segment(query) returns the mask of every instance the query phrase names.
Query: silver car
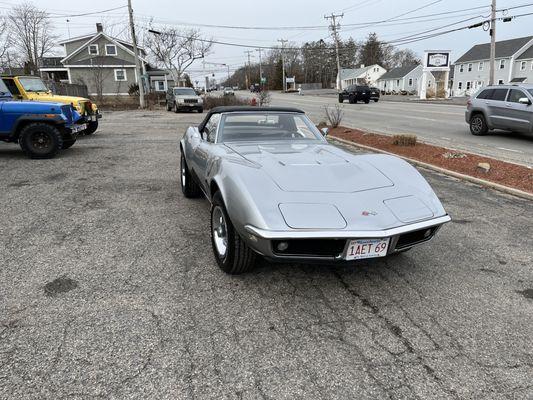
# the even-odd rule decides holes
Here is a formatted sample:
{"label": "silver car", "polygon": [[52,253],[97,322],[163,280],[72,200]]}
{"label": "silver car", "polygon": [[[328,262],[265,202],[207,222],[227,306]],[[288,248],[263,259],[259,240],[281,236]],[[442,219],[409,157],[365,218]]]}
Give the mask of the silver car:
{"label": "silver car", "polygon": [[483,88],[468,100],[465,115],[465,119],[470,127],[470,132],[474,135],[485,135],[491,130],[497,129],[525,133],[533,133],[533,85],[522,85],[496,85]]}
{"label": "silver car", "polygon": [[212,246],[217,263],[223,271],[234,274],[245,272],[252,267],[258,254],[272,260],[295,261],[344,262],[384,256],[404,251],[433,238],[441,226],[451,220],[433,190],[415,168],[398,157],[378,154],[355,155],[330,144],[301,110],[289,108],[219,107],[211,110],[199,126],[189,127],[180,142],[181,158],[181,187],[185,197],[196,197],[203,193],[211,201],[211,232]]}
{"label": "silver car", "polygon": [[203,101],[202,97],[197,94],[193,88],[185,87],[175,87],[167,90],[166,96],[166,110],[169,111],[179,112],[180,111],[193,111],[195,110],[200,113],[203,113]]}

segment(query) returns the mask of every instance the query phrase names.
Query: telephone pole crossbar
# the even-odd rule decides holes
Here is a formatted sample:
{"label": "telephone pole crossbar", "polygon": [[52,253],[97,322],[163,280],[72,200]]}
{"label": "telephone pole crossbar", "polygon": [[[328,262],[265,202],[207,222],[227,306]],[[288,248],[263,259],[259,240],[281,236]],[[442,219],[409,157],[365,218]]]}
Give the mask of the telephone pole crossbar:
{"label": "telephone pole crossbar", "polygon": [[324,16],[325,20],[330,20],[330,27],[335,44],[337,67],[338,74],[337,75],[336,84],[337,90],[341,90],[341,70],[339,54],[339,39],[338,32],[340,29],[340,25],[336,20],[344,17],[344,13],[340,14],[333,14],[333,13],[328,16]]}

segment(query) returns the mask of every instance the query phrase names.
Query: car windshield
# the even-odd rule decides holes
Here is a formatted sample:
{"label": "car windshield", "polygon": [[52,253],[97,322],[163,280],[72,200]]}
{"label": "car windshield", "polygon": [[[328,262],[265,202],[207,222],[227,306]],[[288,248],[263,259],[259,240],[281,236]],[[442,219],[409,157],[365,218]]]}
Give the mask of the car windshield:
{"label": "car windshield", "polygon": [[232,113],[223,115],[219,130],[219,137],[218,142],[247,141],[302,140],[317,140],[322,141],[323,139],[319,131],[305,115],[297,113],[255,112],[247,112],[245,113]]}
{"label": "car windshield", "polygon": [[177,95],[185,95],[196,96],[196,92],[191,88],[176,88],[178,89],[174,89],[174,94]]}
{"label": "car windshield", "polygon": [[49,90],[41,79],[37,78],[19,78],[19,81],[23,87],[27,92],[46,92]]}

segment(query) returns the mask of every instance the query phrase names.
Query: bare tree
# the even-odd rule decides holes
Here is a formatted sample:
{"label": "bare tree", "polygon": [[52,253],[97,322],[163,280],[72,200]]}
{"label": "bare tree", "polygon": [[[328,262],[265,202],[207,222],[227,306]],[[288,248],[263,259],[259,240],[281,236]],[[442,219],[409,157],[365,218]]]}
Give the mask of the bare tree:
{"label": "bare tree", "polygon": [[12,8],[8,15],[9,27],[12,36],[17,38],[13,42],[14,47],[22,54],[31,71],[37,72],[38,64],[39,60],[46,54],[52,50],[56,37],[53,33],[49,17],[47,12],[40,10],[31,3],[23,3]]}
{"label": "bare tree", "polygon": [[162,30],[160,32],[149,35],[145,38],[145,44],[155,59],[156,63],[169,70],[176,85],[178,85],[184,73],[191,65],[196,60],[205,57],[210,51],[213,43],[202,38],[200,31],[194,29],[188,30],[182,30],[170,27]]}
{"label": "bare tree", "polygon": [[5,19],[0,16],[0,66],[6,65],[6,60],[5,58],[11,45],[10,30],[9,32],[8,25]]}

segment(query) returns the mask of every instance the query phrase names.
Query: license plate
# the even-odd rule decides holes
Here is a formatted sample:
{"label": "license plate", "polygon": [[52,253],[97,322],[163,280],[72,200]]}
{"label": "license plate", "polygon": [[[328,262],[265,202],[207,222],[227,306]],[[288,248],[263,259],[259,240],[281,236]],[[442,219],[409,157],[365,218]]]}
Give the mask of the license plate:
{"label": "license plate", "polygon": [[83,131],[87,129],[87,124],[81,124],[79,125],[75,125],[71,127],[71,132],[73,133],[77,133],[81,131]]}
{"label": "license plate", "polygon": [[370,258],[381,257],[386,256],[390,239],[391,238],[385,238],[383,239],[358,239],[350,241],[345,255],[345,260],[353,260]]}

